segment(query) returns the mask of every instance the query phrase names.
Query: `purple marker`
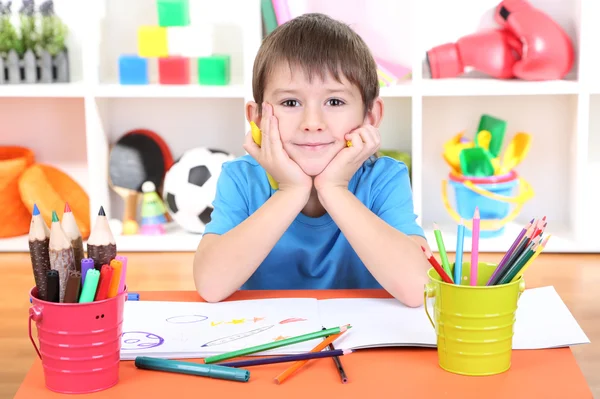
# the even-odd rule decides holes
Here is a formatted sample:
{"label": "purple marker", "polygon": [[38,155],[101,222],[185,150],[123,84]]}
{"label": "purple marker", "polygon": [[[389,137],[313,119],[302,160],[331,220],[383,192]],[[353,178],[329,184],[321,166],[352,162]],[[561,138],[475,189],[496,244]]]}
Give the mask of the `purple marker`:
{"label": "purple marker", "polygon": [[121,261],[122,265],[121,273],[119,283],[118,289],[118,293],[122,293],[124,291],[126,284],[126,278],[127,272],[126,274],[127,268],[127,256],[117,255],[114,259]]}
{"label": "purple marker", "polygon": [[89,269],[93,269],[94,267],[94,263],[93,259],[89,258],[83,258],[81,261],[81,286],[82,288],[85,281],[85,278]]}

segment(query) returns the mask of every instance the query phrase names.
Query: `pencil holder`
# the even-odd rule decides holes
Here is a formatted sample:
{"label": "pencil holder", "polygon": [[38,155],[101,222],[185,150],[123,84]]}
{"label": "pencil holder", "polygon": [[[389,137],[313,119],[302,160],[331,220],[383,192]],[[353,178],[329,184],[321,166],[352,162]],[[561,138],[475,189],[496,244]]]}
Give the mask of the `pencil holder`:
{"label": "pencil holder", "polygon": [[[458,223],[462,218],[465,223],[465,236],[471,236],[471,222],[476,207],[479,208],[481,218],[480,227],[480,238],[490,238],[500,236],[504,233],[505,225],[515,219],[519,214],[524,204],[534,196],[533,188],[513,170],[507,174],[502,176],[478,177],[465,176],[450,173],[448,179],[442,181],[442,198],[446,209],[450,216]],[[453,188],[455,195],[456,211],[450,204],[447,191],[448,181]],[[514,205],[512,211],[510,205]]]}
{"label": "pencil holder", "polygon": [[[33,303],[29,310],[29,337],[42,362],[46,387],[52,391],[71,394],[88,393],[104,390],[117,384],[119,377],[120,353],[124,306],[127,296],[127,289],[116,296],[105,300],[83,303],[57,303],[40,300],[37,296],[37,286],[29,292]],[[39,349],[32,334],[32,321],[36,323],[39,345]]]}
{"label": "pencil holder", "polygon": [[[486,286],[486,283],[495,269],[496,265],[482,262],[478,263],[478,284],[471,287],[465,277],[470,275],[470,263],[464,262],[462,268],[461,284],[452,284],[444,282],[434,268],[428,270],[429,281],[426,285],[424,295],[424,308],[437,336],[437,349],[439,365],[443,369],[453,373],[472,376],[494,375],[507,371],[511,366],[512,345],[517,306],[521,294],[525,288],[525,283],[521,276],[509,284]],[[427,306],[427,297],[434,298],[433,320]]]}

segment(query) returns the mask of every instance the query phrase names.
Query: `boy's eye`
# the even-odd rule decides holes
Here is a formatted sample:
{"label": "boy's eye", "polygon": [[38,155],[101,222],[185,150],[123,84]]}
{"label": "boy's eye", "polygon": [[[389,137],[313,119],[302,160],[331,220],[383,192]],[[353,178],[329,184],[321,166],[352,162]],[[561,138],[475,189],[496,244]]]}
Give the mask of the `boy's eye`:
{"label": "boy's eye", "polygon": [[295,100],[286,100],[282,102],[282,106],[283,105],[287,107],[294,107],[298,106],[298,102]]}
{"label": "boy's eye", "polygon": [[344,104],[344,102],[342,100],[338,99],[331,99],[329,100],[328,101],[329,105],[334,106],[340,106]]}

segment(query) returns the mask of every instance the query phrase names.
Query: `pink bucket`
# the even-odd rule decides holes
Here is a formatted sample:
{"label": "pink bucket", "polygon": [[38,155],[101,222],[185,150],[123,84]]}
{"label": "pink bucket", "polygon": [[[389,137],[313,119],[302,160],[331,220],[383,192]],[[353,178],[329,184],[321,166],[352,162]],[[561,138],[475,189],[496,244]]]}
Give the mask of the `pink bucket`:
{"label": "pink bucket", "polygon": [[[46,387],[52,391],[71,394],[88,393],[104,390],[117,384],[119,377],[120,353],[124,305],[127,297],[127,290],[112,298],[100,301],[87,303],[57,303],[44,301],[37,298],[37,287],[31,290],[32,305],[29,310],[29,336],[38,355],[42,362]],[[36,322],[39,344],[39,350],[32,334],[32,320]]]}

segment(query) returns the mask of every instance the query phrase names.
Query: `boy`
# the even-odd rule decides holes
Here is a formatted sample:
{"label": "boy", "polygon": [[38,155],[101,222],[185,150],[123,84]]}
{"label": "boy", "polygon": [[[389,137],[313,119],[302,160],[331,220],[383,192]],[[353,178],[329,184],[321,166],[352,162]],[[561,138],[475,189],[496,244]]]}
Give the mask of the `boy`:
{"label": "boy", "polygon": [[[420,246],[428,248],[423,231],[415,222],[408,171],[404,164],[388,157],[374,158],[381,142],[378,128],[383,115],[383,102],[378,96],[379,89],[375,62],[367,46],[351,28],[322,14],[305,14],[279,27],[264,40],[254,62],[253,93],[255,101],[246,105],[246,117],[262,129],[262,145],[255,144],[249,132],[246,137],[244,147],[248,154],[224,165],[219,179],[211,222],[207,225],[194,259],[194,277],[197,290],[206,301],[215,302],[226,298],[238,289],[294,289],[383,288],[407,306],[415,307],[422,304],[428,264]],[[268,172],[280,186],[273,190],[267,181]]]}

